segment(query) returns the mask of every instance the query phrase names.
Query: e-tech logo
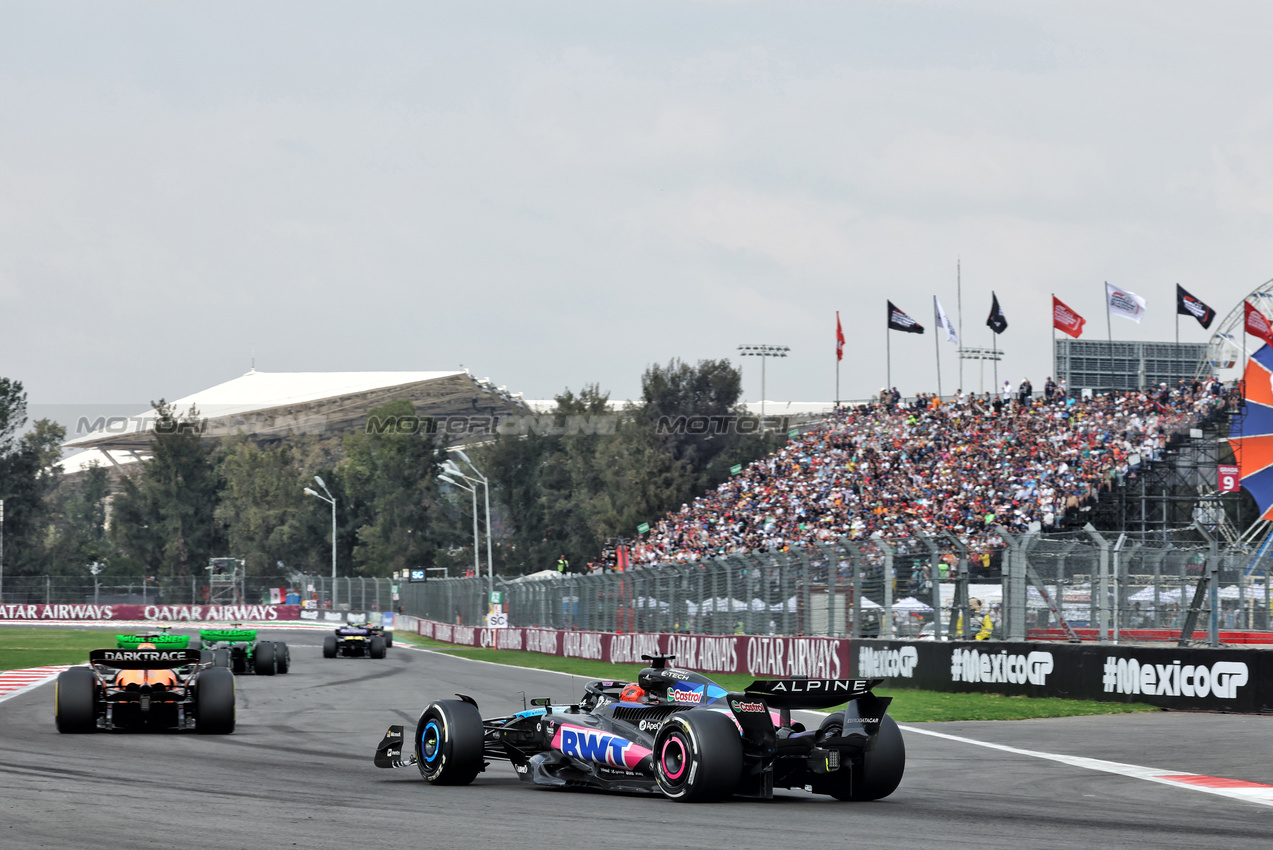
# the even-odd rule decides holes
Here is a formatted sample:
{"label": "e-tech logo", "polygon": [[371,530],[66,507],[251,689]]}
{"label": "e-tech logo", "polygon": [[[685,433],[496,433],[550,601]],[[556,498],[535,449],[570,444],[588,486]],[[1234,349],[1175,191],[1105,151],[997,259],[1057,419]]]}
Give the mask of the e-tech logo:
{"label": "e-tech logo", "polygon": [[951,682],[998,683],[1045,685],[1047,676],[1054,670],[1054,661],[1051,652],[1034,651],[1026,655],[1011,655],[1006,649],[997,653],[974,650],[957,649],[952,652],[951,663]]}
{"label": "e-tech logo", "polygon": [[626,739],[576,727],[562,726],[553,742],[553,746],[560,750],[563,754],[584,760],[624,768],[634,765],[642,757],[633,751],[636,745]]}
{"label": "e-tech logo", "polygon": [[1248,683],[1250,673],[1245,662],[1220,661],[1210,665],[1182,665],[1179,660],[1166,664],[1140,663],[1138,659],[1106,657],[1103,669],[1102,683],[1104,692],[1109,693],[1205,698],[1209,695],[1219,699],[1234,699],[1238,688]]}
{"label": "e-tech logo", "polygon": [[891,677],[911,678],[918,664],[918,653],[916,648],[911,645],[897,649],[878,649],[867,647],[860,647],[857,675],[868,678]]}

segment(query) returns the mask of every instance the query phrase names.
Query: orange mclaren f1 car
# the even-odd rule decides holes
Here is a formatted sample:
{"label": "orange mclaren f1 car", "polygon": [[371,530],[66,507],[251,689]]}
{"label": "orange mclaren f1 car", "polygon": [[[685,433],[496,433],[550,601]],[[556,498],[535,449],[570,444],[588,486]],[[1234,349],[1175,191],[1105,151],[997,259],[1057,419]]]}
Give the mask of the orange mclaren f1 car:
{"label": "orange mclaren f1 car", "polygon": [[73,667],[58,675],[55,698],[56,729],[63,733],[88,733],[100,730],[192,730],[206,734],[229,734],[235,727],[235,679],[229,668],[213,666],[210,653],[187,649],[156,649],[153,644],[142,644],[136,649],[104,649],[91,651],[89,667]]}

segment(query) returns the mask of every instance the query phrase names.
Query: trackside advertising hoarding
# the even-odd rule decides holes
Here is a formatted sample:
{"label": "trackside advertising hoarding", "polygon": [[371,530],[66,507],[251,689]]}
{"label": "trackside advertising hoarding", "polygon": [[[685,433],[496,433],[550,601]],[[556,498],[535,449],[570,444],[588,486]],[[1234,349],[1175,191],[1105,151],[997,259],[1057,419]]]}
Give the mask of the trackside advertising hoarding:
{"label": "trackside advertising hoarding", "polygon": [[1266,650],[1112,646],[1033,643],[898,641],[859,640],[854,643],[848,677],[885,678],[889,687],[910,687],[949,692],[986,692],[1043,697],[1060,697],[1103,701],[1147,703],[1165,708],[1253,713],[1273,711],[1273,654]]}
{"label": "trackside advertising hoarding", "polygon": [[842,678],[848,676],[850,641],[813,637],[758,636],[722,636],[671,634],[619,634],[527,628],[488,629],[419,620],[416,627],[420,635],[444,642],[468,646],[527,651],[620,664],[643,664],[642,655],[675,655],[675,666],[705,673],[739,673],[765,677],[806,676],[812,678]]}
{"label": "trackside advertising hoarding", "polygon": [[95,621],[111,620],[132,621],[147,620],[159,622],[254,622],[287,621],[300,619],[300,605],[139,605],[47,604],[0,604],[0,622],[11,621],[72,620]]}

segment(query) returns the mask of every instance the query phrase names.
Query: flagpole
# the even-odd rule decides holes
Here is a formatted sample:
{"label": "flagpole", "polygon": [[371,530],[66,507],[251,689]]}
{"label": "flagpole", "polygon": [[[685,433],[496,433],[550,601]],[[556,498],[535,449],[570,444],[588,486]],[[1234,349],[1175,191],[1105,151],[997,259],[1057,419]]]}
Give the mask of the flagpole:
{"label": "flagpole", "polygon": [[[938,338],[939,337],[938,328],[934,326],[935,360],[936,358],[937,377],[938,399],[940,400],[942,395],[940,357],[940,350]],[[935,295],[933,296],[934,312],[935,318],[937,314],[937,299]],[[940,323],[935,322],[935,325]]]}
{"label": "flagpole", "polygon": [[[1107,289],[1105,297],[1107,304],[1107,340],[1109,348],[1109,355],[1110,375],[1109,382],[1110,386],[1107,391],[1111,391],[1115,388],[1112,385],[1114,381],[1114,354],[1112,346],[1112,327],[1109,308],[1110,302]],[[1108,286],[1108,282],[1104,281],[1107,288]]]}
{"label": "flagpole", "polygon": [[839,409],[840,381],[840,362],[842,355],[842,345],[840,341],[841,329],[839,314],[836,310],[837,326],[837,338],[836,359],[835,382],[835,408]]}
{"label": "flagpole", "polygon": [[[1178,307],[1175,316],[1175,341],[1178,346],[1179,343],[1179,311]],[[1177,295],[1179,300],[1179,292],[1180,286],[1178,282],[1177,285],[1178,291]]]}
{"label": "flagpole", "polygon": [[962,389],[963,381],[963,370],[962,342],[963,338],[962,317],[962,299],[961,276],[961,269],[960,258],[957,256],[957,306],[959,326],[959,341],[957,347],[959,363],[959,389]]}
{"label": "flagpole", "polygon": [[886,328],[886,389],[890,391],[892,387],[891,380],[891,329]]}

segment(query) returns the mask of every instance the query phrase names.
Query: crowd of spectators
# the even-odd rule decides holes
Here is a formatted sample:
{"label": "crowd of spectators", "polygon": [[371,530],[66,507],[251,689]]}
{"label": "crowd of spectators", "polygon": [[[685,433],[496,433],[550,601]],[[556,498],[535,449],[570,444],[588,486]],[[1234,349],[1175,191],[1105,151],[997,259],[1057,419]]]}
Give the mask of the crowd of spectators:
{"label": "crowd of spectators", "polygon": [[843,538],[864,539],[877,532],[889,540],[913,540],[918,533],[950,532],[968,547],[975,561],[1002,546],[996,527],[1017,531],[1058,529],[1067,511],[1090,502],[1141,460],[1157,460],[1172,434],[1189,429],[1214,410],[1238,404],[1238,393],[1214,380],[1187,381],[1142,392],[1075,397],[1049,378],[1041,395],[1034,395],[1028,381],[997,394],[957,394],[946,401],[925,394],[906,404],[895,390],[885,390],[870,404],[842,407],[791,441],[782,450],[752,464],[708,494],[660,520],[633,548],[634,564],[693,561],[739,553],[780,550]]}

